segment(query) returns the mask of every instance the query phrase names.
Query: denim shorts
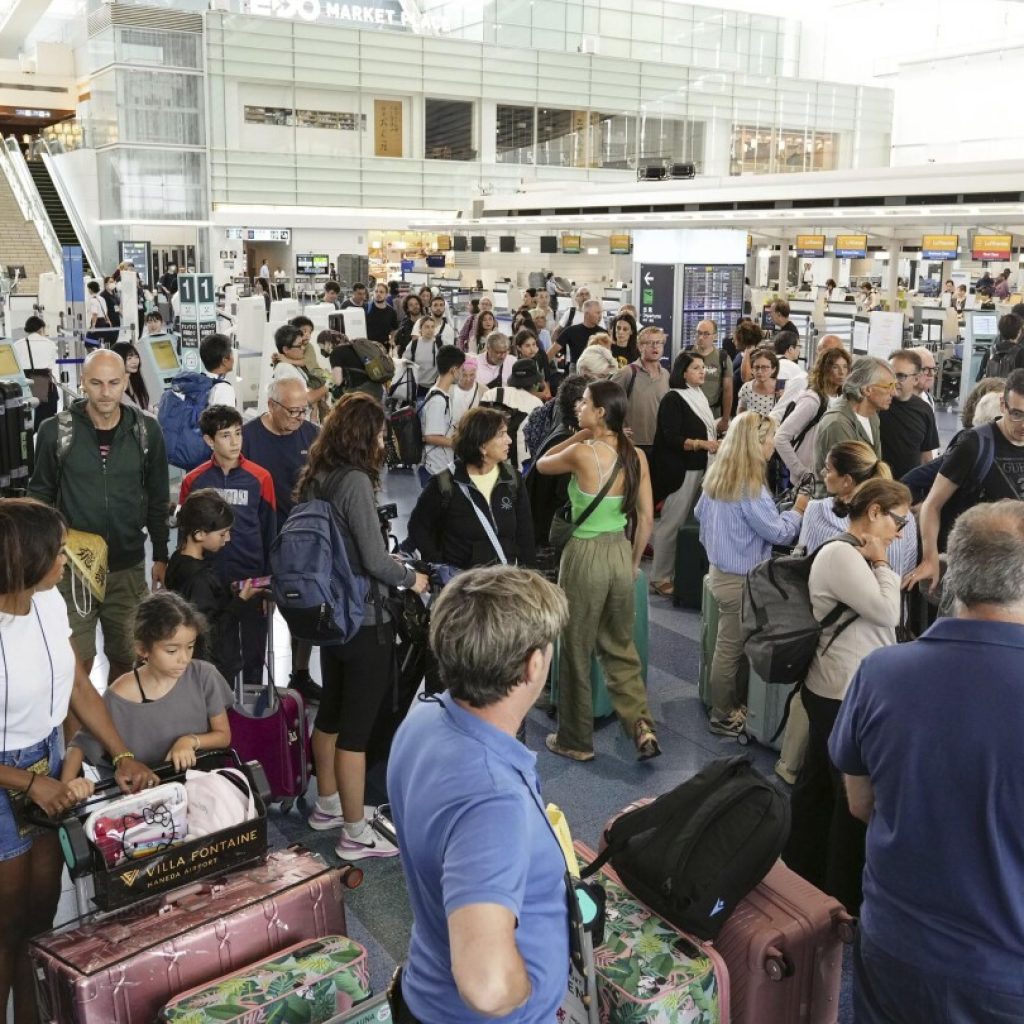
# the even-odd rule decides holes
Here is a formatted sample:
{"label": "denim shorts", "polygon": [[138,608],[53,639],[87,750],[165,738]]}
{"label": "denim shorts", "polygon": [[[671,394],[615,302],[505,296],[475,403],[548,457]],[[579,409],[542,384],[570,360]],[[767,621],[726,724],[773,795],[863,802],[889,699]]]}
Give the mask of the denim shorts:
{"label": "denim shorts", "polygon": [[[45,739],[27,748],[0,752],[0,766],[26,769],[45,759],[48,763],[48,775],[56,778],[60,774],[63,758],[63,737],[60,727],[56,727]],[[31,849],[34,840],[43,830],[33,827],[23,835],[8,790],[0,786],[0,861],[10,860],[26,853]]]}

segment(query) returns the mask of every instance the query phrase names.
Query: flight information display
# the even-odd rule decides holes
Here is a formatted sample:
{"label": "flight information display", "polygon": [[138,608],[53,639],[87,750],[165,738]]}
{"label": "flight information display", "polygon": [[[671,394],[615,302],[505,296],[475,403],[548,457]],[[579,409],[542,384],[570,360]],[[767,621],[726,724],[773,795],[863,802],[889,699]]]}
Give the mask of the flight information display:
{"label": "flight information display", "polygon": [[697,324],[702,320],[713,320],[717,325],[719,342],[731,333],[742,314],[743,304],[745,265],[712,264],[708,265],[688,264],[683,267],[682,324],[682,338],[684,347],[695,344]]}

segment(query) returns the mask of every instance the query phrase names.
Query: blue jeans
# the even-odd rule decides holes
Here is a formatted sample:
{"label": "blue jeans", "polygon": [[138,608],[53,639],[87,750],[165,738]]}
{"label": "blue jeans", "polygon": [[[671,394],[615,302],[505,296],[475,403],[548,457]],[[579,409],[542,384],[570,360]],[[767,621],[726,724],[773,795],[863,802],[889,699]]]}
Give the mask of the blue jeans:
{"label": "blue jeans", "polygon": [[[927,972],[891,957],[868,939],[861,930],[858,935],[854,951],[854,985],[853,996],[856,1024],[1024,1024],[1024,996],[996,992],[976,985],[950,979],[940,972]],[[970,956],[970,941],[965,937],[965,958]]]}
{"label": "blue jeans", "polygon": [[[57,727],[44,739],[26,748],[0,752],[0,765],[24,769],[44,760],[48,761],[47,773],[52,777],[59,777],[63,759],[63,741],[61,729]],[[31,849],[34,840],[42,831],[38,828],[31,828],[22,833],[9,790],[0,787],[0,861],[10,860],[23,855]]]}

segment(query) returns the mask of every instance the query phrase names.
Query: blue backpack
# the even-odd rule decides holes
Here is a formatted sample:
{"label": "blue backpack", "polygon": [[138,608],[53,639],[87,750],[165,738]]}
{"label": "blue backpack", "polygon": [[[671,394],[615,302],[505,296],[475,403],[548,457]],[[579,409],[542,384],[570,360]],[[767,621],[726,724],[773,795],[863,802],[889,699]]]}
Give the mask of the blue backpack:
{"label": "blue backpack", "polygon": [[975,498],[970,504],[977,500],[976,496],[992,467],[995,455],[994,424],[989,423],[975,428],[962,430],[954,436],[943,455],[924,464],[913,468],[901,478],[901,482],[910,489],[914,505],[924,501],[949,455],[968,433],[973,432],[979,437],[979,451],[972,475],[972,480],[965,489]]}
{"label": "blue backpack", "polygon": [[211,450],[204,440],[199,427],[199,417],[207,405],[209,394],[216,380],[207,375],[184,370],[173,377],[158,404],[157,418],[163,432],[169,463],[187,472],[211,458]]}
{"label": "blue backpack", "polygon": [[334,471],[323,481],[313,480],[312,496],[294,507],[271,547],[269,556],[273,596],[293,638],[324,646],[336,646],[350,641],[363,624],[365,600],[369,590],[369,580],[352,567],[335,507],[323,496],[331,489],[336,488],[347,473],[356,469],[350,466]]}

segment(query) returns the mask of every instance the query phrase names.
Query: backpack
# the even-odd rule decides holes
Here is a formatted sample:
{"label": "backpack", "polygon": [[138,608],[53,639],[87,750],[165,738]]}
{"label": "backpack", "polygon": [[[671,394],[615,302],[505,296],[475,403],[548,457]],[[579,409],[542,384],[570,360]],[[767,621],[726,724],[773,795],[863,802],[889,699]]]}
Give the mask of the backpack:
{"label": "backpack", "polygon": [[994,348],[990,352],[984,376],[986,378],[998,377],[1003,378],[1007,377],[1016,367],[1020,351],[1018,344],[1014,343],[1002,352]]}
{"label": "backpack", "polygon": [[322,646],[336,646],[350,641],[363,624],[365,600],[369,587],[368,578],[354,569],[350,561],[336,508],[325,496],[330,489],[335,489],[354,467],[348,466],[334,471],[322,482],[314,480],[310,489],[311,497],[295,506],[271,546],[269,556],[273,596],[293,638]]}
{"label": "backpack", "polygon": [[[790,500],[796,496],[792,493],[793,486],[798,486],[802,481],[792,479],[785,464],[776,450],[769,461],[767,473],[768,485],[777,501]],[[811,430],[820,422],[828,408],[829,402],[819,394],[819,408],[812,420],[793,438],[792,447],[794,451],[798,450]],[[780,427],[794,410],[796,404],[795,399],[788,407],[779,422]],[[787,487],[787,481],[791,486]]]}
{"label": "backpack", "polygon": [[519,468],[518,455],[518,445],[519,429],[530,414],[513,408],[504,403],[505,387],[499,384],[495,390],[495,397],[490,400],[480,402],[481,407],[498,409],[504,412],[508,417],[507,431],[512,440],[510,448],[509,459],[514,467]]}
{"label": "backpack", "polygon": [[[70,409],[65,409],[56,414],[57,430],[56,459],[58,475],[58,484],[63,467],[74,440],[74,418]],[[141,460],[141,486],[145,490],[148,465],[149,439],[142,413],[132,408],[131,413],[135,416],[132,431],[140,450]],[[122,416],[130,407],[122,405]]]}
{"label": "backpack", "polygon": [[426,443],[423,439],[424,435],[422,424],[422,412],[429,400],[441,394],[445,401],[445,407],[448,414],[449,429],[451,424],[451,403],[448,395],[440,391],[430,390],[420,403],[415,406],[416,416],[416,420],[420,430],[420,438],[419,442],[421,451],[421,457],[420,462],[422,463],[425,456]]}
{"label": "backpack", "polygon": [[395,374],[395,365],[392,359],[380,344],[366,339],[352,339],[351,345],[363,365],[363,370],[369,380],[375,383],[382,383],[390,379]]}
{"label": "backpack", "polygon": [[[970,431],[966,429],[957,433],[941,456],[927,463],[914,467],[901,478],[901,482],[910,489],[914,505],[925,500],[950,453]],[[972,429],[979,437],[979,453],[973,472],[974,482],[970,489],[971,495],[976,496],[993,465],[995,454],[994,424],[989,423]],[[947,512],[944,506],[943,513]]]}
{"label": "backpack", "polygon": [[[772,683],[789,684],[803,681],[816,653],[820,638],[824,630],[834,625],[849,608],[844,603],[837,604],[820,622],[813,614],[809,589],[809,574],[820,548],[811,555],[779,555],[757,565],[747,574],[742,595],[741,616],[741,638],[753,669],[762,679]],[[840,624],[830,639],[826,651],[857,616],[854,612],[846,621]],[[848,534],[830,539],[826,544],[837,542],[856,543]]]}
{"label": "backpack", "polygon": [[[455,481],[450,467],[435,475],[440,497],[440,505],[443,519],[447,515],[455,489]],[[513,471],[507,482],[510,488],[512,502],[515,507],[521,475]],[[497,483],[503,482],[500,475]],[[509,461],[503,465],[510,465]]]}
{"label": "backpack", "polygon": [[210,459],[211,452],[203,437],[198,424],[200,415],[207,406],[209,394],[215,382],[209,375],[184,370],[173,377],[158,404],[157,419],[163,431],[169,463],[187,472]]}
{"label": "backpack", "polygon": [[650,803],[625,811],[604,832],[605,849],[580,875],[588,878],[610,861],[625,888],[657,914],[684,931],[704,940],[714,939],[738,903],[762,881],[779,856],[790,834],[790,801],[753,768],[749,755],[715,760],[696,775]]}

